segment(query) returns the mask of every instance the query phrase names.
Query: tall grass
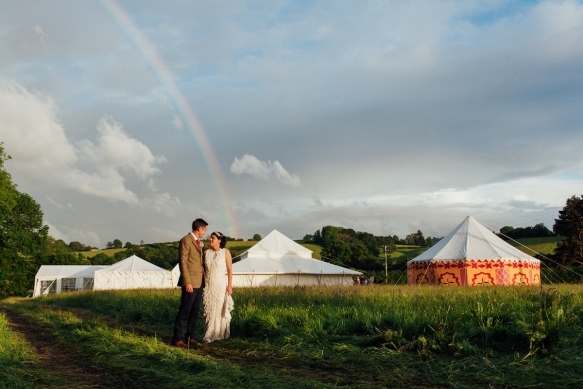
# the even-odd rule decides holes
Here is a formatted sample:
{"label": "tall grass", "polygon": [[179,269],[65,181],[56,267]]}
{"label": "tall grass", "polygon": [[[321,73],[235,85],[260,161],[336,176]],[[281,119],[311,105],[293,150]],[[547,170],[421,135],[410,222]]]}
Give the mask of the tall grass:
{"label": "tall grass", "polygon": [[[563,285],[552,288],[510,287],[465,288],[387,286],[235,289],[235,309],[233,313],[231,340],[217,344],[227,355],[243,355],[251,361],[260,360],[260,365],[273,364],[275,369],[294,364],[332,372],[348,386],[352,376],[359,375],[365,386],[415,386],[421,382],[429,386],[440,386],[447,382],[449,386],[466,387],[507,385],[541,387],[560,384],[566,387],[578,387],[583,381],[575,372],[583,369],[583,290],[580,285]],[[35,306],[82,308],[116,323],[151,329],[170,337],[180,291],[119,291],[69,294],[39,299],[29,302]]]}
{"label": "tall grass", "polygon": [[[236,289],[234,295],[236,303],[232,324],[232,335],[247,338],[284,338],[292,335],[304,338],[306,342],[342,339],[357,346],[375,344],[398,349],[425,350],[432,353],[475,353],[485,349],[512,351],[527,353],[537,347],[540,353],[548,349],[532,342],[534,328],[541,322],[553,322],[561,336],[554,340],[552,347],[583,346],[580,334],[583,330],[583,290],[577,286],[562,286],[545,291],[542,298],[540,288],[517,287],[463,288],[423,287],[361,287],[343,288],[270,288]],[[178,291],[125,291],[121,292],[82,293],[44,299],[46,304],[84,308],[116,319],[124,323],[170,327],[174,319],[178,302]]]}

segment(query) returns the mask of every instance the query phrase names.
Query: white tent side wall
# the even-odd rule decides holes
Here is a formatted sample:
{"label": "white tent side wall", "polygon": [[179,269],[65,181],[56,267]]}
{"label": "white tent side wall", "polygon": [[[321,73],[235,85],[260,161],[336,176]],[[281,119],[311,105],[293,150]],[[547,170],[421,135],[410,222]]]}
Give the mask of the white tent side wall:
{"label": "white tent side wall", "polygon": [[268,286],[272,287],[281,286],[349,286],[353,285],[352,274],[304,274],[300,273],[296,274],[291,273],[279,274],[251,274],[233,274],[233,287],[263,287]]}
{"label": "white tent side wall", "polygon": [[74,291],[91,290],[93,287],[94,272],[106,268],[106,266],[65,265],[43,265],[36,274],[34,286],[33,297],[37,297],[41,295],[56,294],[68,291]]}
{"label": "white tent side wall", "polygon": [[173,282],[172,272],[168,271],[112,271],[114,272],[107,271],[103,272],[96,272],[93,289],[96,290],[116,290],[139,289],[153,289],[174,288]]}

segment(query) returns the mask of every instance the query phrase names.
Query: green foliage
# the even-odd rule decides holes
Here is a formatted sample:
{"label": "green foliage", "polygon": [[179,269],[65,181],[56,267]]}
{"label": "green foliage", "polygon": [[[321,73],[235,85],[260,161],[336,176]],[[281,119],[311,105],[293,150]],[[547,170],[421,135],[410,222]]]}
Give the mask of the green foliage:
{"label": "green foliage", "polygon": [[122,241],[118,239],[114,239],[114,241],[112,243],[113,248],[122,248]]}
{"label": "green foliage", "polygon": [[71,241],[68,246],[70,250],[75,251],[84,251],[86,248],[87,247],[83,244],[77,241]]}
{"label": "green foliage", "polygon": [[556,250],[556,258],[565,265],[570,265],[576,263],[583,265],[583,195],[580,197],[574,196],[568,199],[565,207],[559,213],[559,218],[555,220],[553,230],[556,234],[564,236],[565,240],[560,243]]}
{"label": "green foliage", "polygon": [[389,253],[394,250],[394,242],[392,237],[375,236],[366,232],[358,232],[354,230],[341,227],[331,226],[325,226],[320,230],[316,231],[313,235],[307,235],[304,239],[308,238],[322,246],[321,256],[323,260],[345,267],[349,267],[370,272],[379,271],[384,268],[384,260],[382,261],[378,258],[381,253],[381,246],[383,246],[383,255],[385,245]]}
{"label": "green foliage", "polygon": [[158,266],[168,270],[172,269],[178,262],[178,247],[164,243],[158,243],[142,246],[133,246],[125,250],[115,252],[111,258],[105,254],[101,253],[93,257],[90,263],[97,265],[104,265],[114,263],[120,261],[133,255],[135,255]]}
{"label": "green foliage", "polygon": [[521,227],[515,228],[511,226],[506,226],[501,228],[499,236],[503,239],[508,240],[508,238],[514,239],[535,238],[549,237],[554,236],[553,232],[548,229],[543,223],[539,223],[532,227]]}
{"label": "green foliage", "polygon": [[9,175],[4,169],[4,161],[9,158],[5,153],[0,142],[0,298],[10,295],[22,295],[28,290],[37,267],[33,257],[48,241],[48,227],[42,224],[43,215],[39,205],[29,195],[17,191]]}
{"label": "green foliage", "polygon": [[260,235],[258,234],[254,234],[252,239],[255,241],[260,241],[262,239]]}
{"label": "green foliage", "polygon": [[116,258],[103,253],[98,253],[98,254],[90,258],[90,263],[93,265],[110,265],[119,261],[118,260]]}

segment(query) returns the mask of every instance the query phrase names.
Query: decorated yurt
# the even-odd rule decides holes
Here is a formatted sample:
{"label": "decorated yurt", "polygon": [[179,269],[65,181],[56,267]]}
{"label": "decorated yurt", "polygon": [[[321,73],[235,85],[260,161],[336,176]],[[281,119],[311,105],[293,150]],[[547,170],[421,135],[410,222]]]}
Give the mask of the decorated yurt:
{"label": "decorated yurt", "polygon": [[312,251],[295,242],[277,230],[273,231],[243,254],[240,261],[233,264],[233,287],[242,287],[274,286],[337,285],[353,285],[353,276],[363,273],[312,258]]}
{"label": "decorated yurt", "polygon": [[469,215],[465,220],[445,237],[423,253],[408,262],[407,266],[408,284],[413,285],[424,284],[447,285],[451,286],[462,285],[476,286],[481,285],[533,285],[540,284],[540,261],[508,244]]}

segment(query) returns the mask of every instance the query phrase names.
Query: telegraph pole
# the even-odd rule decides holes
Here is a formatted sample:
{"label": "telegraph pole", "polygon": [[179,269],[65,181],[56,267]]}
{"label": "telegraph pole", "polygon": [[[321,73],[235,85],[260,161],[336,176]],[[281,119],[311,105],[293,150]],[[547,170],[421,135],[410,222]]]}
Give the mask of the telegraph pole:
{"label": "telegraph pole", "polygon": [[388,283],[388,270],[387,253],[387,245],[382,246],[384,247],[385,263],[385,283]]}

